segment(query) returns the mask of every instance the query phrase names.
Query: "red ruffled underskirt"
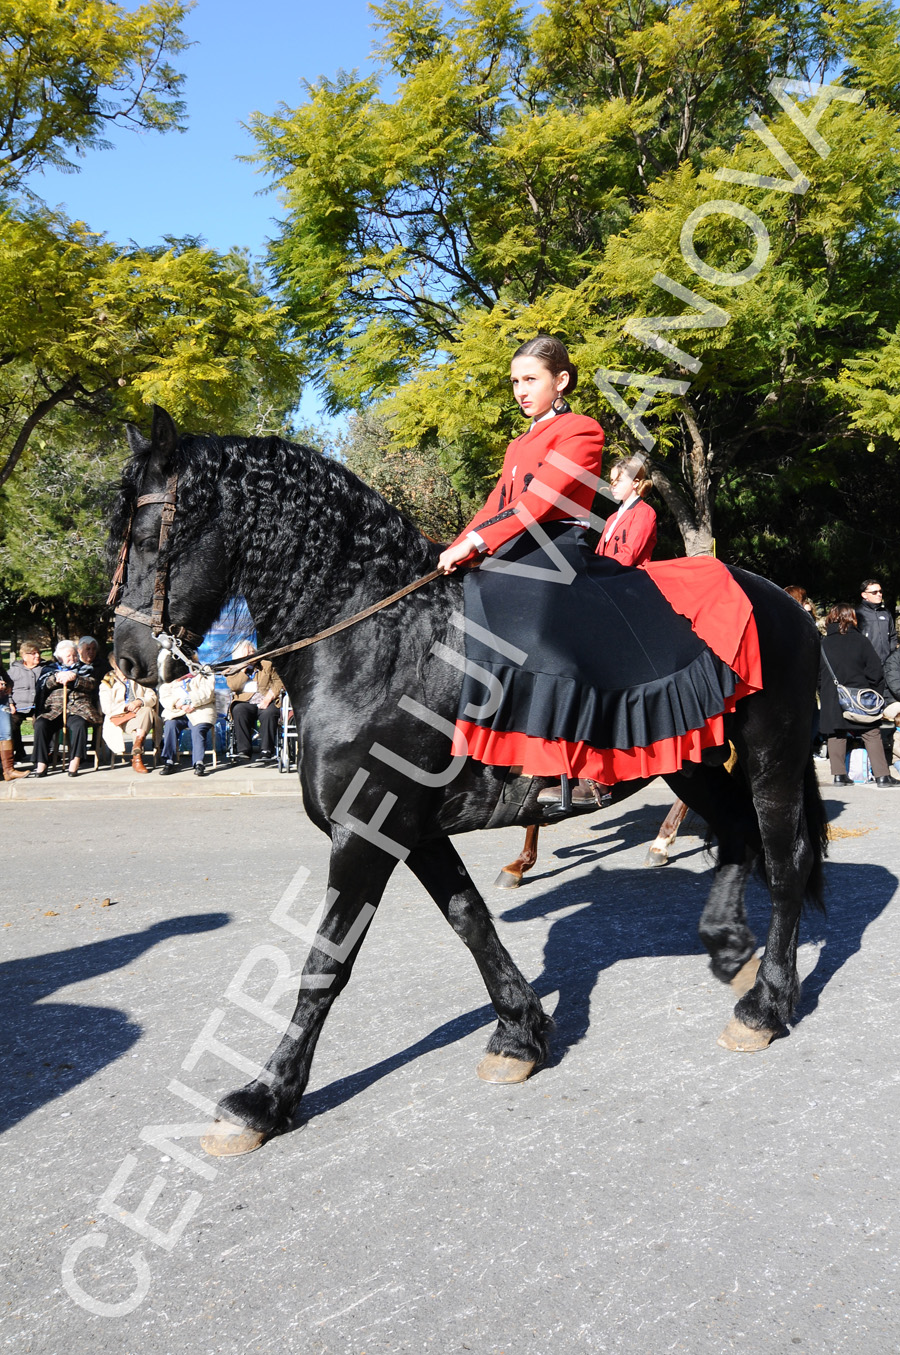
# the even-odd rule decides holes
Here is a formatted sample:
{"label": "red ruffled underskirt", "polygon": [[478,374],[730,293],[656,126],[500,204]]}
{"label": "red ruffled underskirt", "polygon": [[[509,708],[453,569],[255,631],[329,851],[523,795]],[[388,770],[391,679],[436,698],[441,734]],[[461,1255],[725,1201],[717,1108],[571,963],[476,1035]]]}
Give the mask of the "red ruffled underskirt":
{"label": "red ruffled underskirt", "polygon": [[584,744],[530,737],[522,733],[494,731],[466,721],[457,721],[457,730],[465,739],[470,757],[492,766],[521,766],[524,775],[586,777],[607,785],[630,779],[645,779],[678,771],[684,762],[699,762],[704,748],[720,746],[725,742],[723,715],[733,712],[737,701],[762,689],[762,673],[757,628],[749,600],[724,565],[707,556],[645,564],[644,568],[675,611],[689,619],[695,633],[732,669],[738,679],[735,693],[727,699],[724,712],[708,720],[701,728],[636,749],[597,749]]}

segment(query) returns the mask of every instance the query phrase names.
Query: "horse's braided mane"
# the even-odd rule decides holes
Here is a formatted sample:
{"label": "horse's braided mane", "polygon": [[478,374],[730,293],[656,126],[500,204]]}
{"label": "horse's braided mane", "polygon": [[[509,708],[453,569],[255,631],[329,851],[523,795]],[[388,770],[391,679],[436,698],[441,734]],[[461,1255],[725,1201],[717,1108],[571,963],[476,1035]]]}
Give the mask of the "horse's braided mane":
{"label": "horse's braided mane", "polygon": [[[178,504],[168,552],[170,563],[192,552],[213,524],[226,541],[231,564],[228,586],[230,596],[251,594],[269,600],[256,618],[260,630],[285,635],[295,627],[299,608],[309,614],[337,612],[341,603],[354,595],[365,577],[370,591],[384,596],[432,567],[435,550],[410,521],[342,465],[312,449],[277,438],[247,438],[185,435],[179,440],[172,468],[178,472]],[[111,525],[110,555],[117,554],[150,459],[149,450],[136,453],[126,465]]]}

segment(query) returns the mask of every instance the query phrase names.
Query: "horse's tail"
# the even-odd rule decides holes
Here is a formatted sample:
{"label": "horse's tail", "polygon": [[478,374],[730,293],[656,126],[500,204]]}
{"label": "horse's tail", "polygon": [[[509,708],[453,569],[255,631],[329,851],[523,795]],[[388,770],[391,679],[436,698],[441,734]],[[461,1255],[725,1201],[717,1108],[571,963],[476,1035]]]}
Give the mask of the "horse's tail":
{"label": "horse's tail", "polygon": [[813,860],[804,895],[805,902],[825,912],[823,863],[828,850],[828,828],[824,804],[820,792],[813,758],[811,753],[805,771],[803,793],[803,807],[807,830],[813,854]]}

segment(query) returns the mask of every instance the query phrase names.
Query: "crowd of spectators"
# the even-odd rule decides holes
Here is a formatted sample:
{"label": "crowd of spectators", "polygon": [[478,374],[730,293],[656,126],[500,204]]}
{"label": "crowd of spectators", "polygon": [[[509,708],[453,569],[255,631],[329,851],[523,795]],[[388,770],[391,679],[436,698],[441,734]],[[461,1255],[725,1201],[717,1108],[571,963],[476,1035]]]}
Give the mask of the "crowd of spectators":
{"label": "crowd of spectators", "polygon": [[[863,776],[881,789],[900,787],[900,781],[891,776],[891,762],[900,766],[900,647],[893,613],[884,603],[882,584],[871,577],[861,582],[859,602],[839,602],[827,610],[816,610],[805,589],[795,584],[784,589],[811,615],[822,635],[819,681],[819,717],[813,743],[823,742],[835,785],[848,786],[853,780],[848,769],[848,740],[860,740],[865,753]],[[848,719],[839,699],[838,687],[872,690],[885,700],[881,715],[866,726]]]}
{"label": "crowd of spectators", "polygon": [[[0,754],[3,780],[47,776],[58,761],[70,777],[78,777],[90,748],[100,762],[129,757],[133,773],[146,776],[151,752],[162,776],[174,774],[179,768],[183,736],[189,737],[193,774],[204,777],[207,746],[222,753],[232,744],[224,765],[245,765],[254,759],[254,735],[258,740],[260,765],[270,765],[276,760],[280,737],[283,686],[270,662],[250,663],[229,678],[222,694],[216,693],[214,677],[204,674],[189,674],[154,690],[128,678],[111,653],[103,660],[96,638],[84,635],[77,640],[60,640],[47,660],[36,643],[24,640],[7,671],[0,665]],[[245,641],[234,650],[233,659],[247,659],[255,650]],[[33,750],[28,754],[22,734],[31,726]],[[217,712],[217,695],[224,697],[223,715]]]}

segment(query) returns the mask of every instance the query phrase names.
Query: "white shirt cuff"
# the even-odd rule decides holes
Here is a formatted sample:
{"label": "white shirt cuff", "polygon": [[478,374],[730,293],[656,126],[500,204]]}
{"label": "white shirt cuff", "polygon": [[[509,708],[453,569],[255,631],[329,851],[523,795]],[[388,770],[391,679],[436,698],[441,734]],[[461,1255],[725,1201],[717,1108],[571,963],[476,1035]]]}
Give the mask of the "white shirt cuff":
{"label": "white shirt cuff", "polygon": [[475,547],[481,552],[488,550],[486,544],[479,534],[475,531],[469,531],[465,539],[472,542]]}

